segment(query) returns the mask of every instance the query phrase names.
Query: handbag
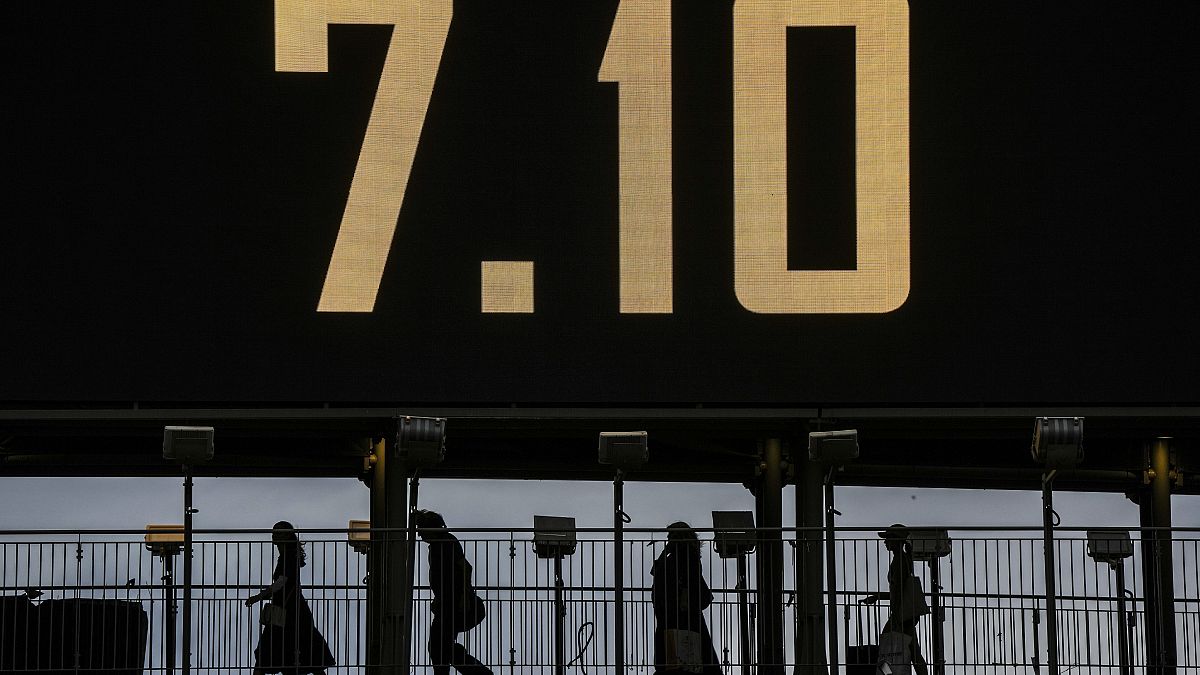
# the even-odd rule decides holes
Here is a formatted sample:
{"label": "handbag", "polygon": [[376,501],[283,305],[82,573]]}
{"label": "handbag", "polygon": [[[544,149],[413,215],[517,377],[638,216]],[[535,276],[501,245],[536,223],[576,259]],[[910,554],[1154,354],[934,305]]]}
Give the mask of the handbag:
{"label": "handbag", "polygon": [[269,627],[282,627],[286,625],[287,611],[284,607],[268,602],[262,608],[260,612],[259,621],[261,625]]}
{"label": "handbag", "polygon": [[696,631],[677,629],[665,629],[663,632],[665,652],[665,659],[667,668],[692,673],[699,673],[703,671],[702,657],[701,634]]}
{"label": "handbag", "polygon": [[879,659],[878,672],[887,675],[911,675],[911,660],[910,645],[912,638],[904,633],[897,631],[886,631],[881,634],[879,642]]}
{"label": "handbag", "polygon": [[931,612],[926,601],[921,580],[915,576],[907,576],[899,592],[894,594],[893,598],[898,603],[890,608],[890,615],[902,621],[912,621]]}
{"label": "handbag", "polygon": [[456,632],[466,632],[481,624],[486,616],[486,607],[484,602],[476,593],[471,592],[469,597],[465,598],[460,612],[456,612],[453,618],[453,627]]}

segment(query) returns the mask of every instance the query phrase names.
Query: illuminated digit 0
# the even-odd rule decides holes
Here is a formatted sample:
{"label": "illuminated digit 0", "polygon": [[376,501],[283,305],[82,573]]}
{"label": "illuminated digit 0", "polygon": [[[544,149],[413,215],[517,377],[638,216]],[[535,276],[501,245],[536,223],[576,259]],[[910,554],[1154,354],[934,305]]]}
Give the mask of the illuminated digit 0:
{"label": "illuminated digit 0", "polygon": [[[907,298],[909,287],[909,133],[908,0],[737,0],[734,7],[735,292],[743,307],[763,313],[854,313],[887,312],[898,308]],[[786,33],[787,26],[854,26],[856,66],[855,101],[856,114],[857,270],[787,270]]]}
{"label": "illuminated digit 0", "polygon": [[625,313],[672,313],[672,231],[671,0],[621,0],[599,73],[600,81],[619,83],[619,246],[620,312]]}
{"label": "illuminated digit 0", "polygon": [[288,72],[328,72],[328,24],[383,24],[394,28],[317,310],[332,312],[372,312],[401,207],[452,16],[452,0],[275,0],[276,70]]}

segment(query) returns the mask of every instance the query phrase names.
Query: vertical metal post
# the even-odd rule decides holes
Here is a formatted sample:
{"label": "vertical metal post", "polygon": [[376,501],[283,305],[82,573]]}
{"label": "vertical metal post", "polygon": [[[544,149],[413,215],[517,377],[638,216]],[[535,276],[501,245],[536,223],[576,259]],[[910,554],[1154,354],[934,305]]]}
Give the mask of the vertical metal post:
{"label": "vertical metal post", "polygon": [[555,675],[565,675],[566,671],[565,632],[565,625],[566,611],[564,593],[565,586],[562,575],[563,555],[554,555],[555,619],[554,632],[555,648]]}
{"label": "vertical metal post", "polygon": [[838,595],[837,590],[835,525],[834,518],[837,513],[834,504],[834,467],[830,467],[825,480],[825,540],[826,562],[826,582],[829,607],[827,613],[829,671],[831,675],[836,675],[839,671],[837,611]]}
{"label": "vertical metal post", "polygon": [[793,454],[793,461],[799,461],[796,490],[796,523],[798,528],[796,577],[797,603],[801,619],[795,633],[796,675],[815,675],[829,672],[826,665],[824,612],[825,602],[823,591],[824,581],[822,535],[821,529],[824,525],[823,471],[821,465],[806,458],[797,459]]}
{"label": "vertical metal post", "polygon": [[623,529],[625,514],[623,510],[623,471],[618,468],[614,482],[614,625],[615,631],[614,642],[615,654],[614,661],[616,675],[624,675],[625,667],[624,640],[624,619],[623,608],[624,598]]}
{"label": "vertical metal post", "polygon": [[1149,447],[1148,463],[1149,490],[1141,502],[1142,525],[1144,529],[1142,535],[1143,542],[1144,592],[1146,599],[1147,672],[1151,675],[1165,675],[1175,672],[1177,663],[1173,572],[1171,498],[1170,438],[1158,438]]}
{"label": "vertical metal post", "polygon": [[386,573],[386,548],[385,535],[381,532],[387,523],[386,498],[386,441],[382,439],[372,445],[374,461],[370,479],[370,520],[373,531],[368,555],[367,596],[367,663],[369,671],[375,672],[382,663],[382,621],[384,605],[383,584]]}
{"label": "vertical metal post", "polygon": [[749,613],[749,607],[747,577],[747,562],[745,553],[739,553],[736,558],[737,564],[737,583],[736,587],[739,606],[740,650],[742,675],[751,675],[751,666],[754,662]]}
{"label": "vertical metal post", "polygon": [[1032,611],[1032,617],[1033,629],[1032,633],[1033,641],[1033,648],[1031,656],[1031,662],[1033,671],[1036,675],[1040,675],[1041,671],[1040,658],[1041,651],[1040,646],[1040,632],[1039,627],[1041,623],[1041,615],[1035,601],[1035,605]]}
{"label": "vertical metal post", "polygon": [[406,579],[405,560],[407,493],[407,478],[404,460],[394,448],[385,468],[387,486],[386,497],[386,556],[383,592],[385,599],[381,648],[386,673],[406,673],[401,668],[408,655],[402,652],[407,642],[403,635],[404,619],[403,602],[405,594],[404,589]]}
{"label": "vertical metal post", "polygon": [[945,675],[945,653],[944,630],[945,614],[941,600],[941,589],[940,558],[935,556],[929,562],[931,572],[932,636],[934,662],[933,663],[933,675]]}
{"label": "vertical metal post", "polygon": [[381,673],[399,672],[408,642],[403,636],[404,618],[403,606],[405,581],[405,556],[407,493],[407,481],[403,459],[389,451],[387,440],[382,440],[375,445],[375,461],[372,477],[371,511],[372,541],[368,563],[368,670]]}
{"label": "vertical metal post", "polygon": [[411,668],[413,613],[413,603],[416,563],[416,544],[417,534],[412,514],[417,510],[419,489],[419,473],[414,471],[409,492],[409,502],[404,515],[405,523],[405,545],[403,597],[401,603],[402,621],[399,646],[400,654],[400,673],[409,673]]}
{"label": "vertical metal post", "polygon": [[1124,564],[1123,560],[1112,564],[1112,568],[1115,572],[1118,595],[1118,635],[1120,675],[1132,675],[1128,629],[1126,599],[1126,586]]}
{"label": "vertical metal post", "polygon": [[73,669],[77,674],[81,667],[81,613],[81,606],[79,602],[80,594],[79,586],[82,586],[82,571],[83,551],[81,535],[77,535],[76,550],[76,574],[77,586],[75,592],[76,602],[74,606],[73,617],[74,626],[72,631],[74,636],[73,643]]}
{"label": "vertical metal post", "polygon": [[759,651],[759,672],[763,675],[783,675],[785,666],[783,607],[782,484],[782,441],[778,439],[767,439],[763,445],[764,457],[761,510],[757,520],[760,524],[758,548],[762,573],[759,579],[759,637],[761,647]]}
{"label": "vertical metal post", "polygon": [[164,644],[165,648],[164,665],[164,675],[171,675],[174,671],[176,664],[176,642],[177,638],[176,623],[176,616],[178,609],[176,602],[173,572],[173,565],[174,555],[168,551],[161,556],[163,567],[163,586],[165,625]]}
{"label": "vertical metal post", "polygon": [[1056,583],[1055,541],[1054,532],[1056,516],[1053,507],[1053,494],[1052,483],[1057,470],[1052,470],[1042,477],[1043,515],[1043,529],[1045,576],[1047,649],[1047,670],[1050,675],[1058,675],[1058,659]]}
{"label": "vertical metal post", "polygon": [[191,629],[192,619],[192,562],[193,548],[192,497],[193,485],[192,466],[183,464],[184,478],[184,529],[183,558],[183,571],[182,624],[183,628],[182,645],[183,656],[182,669],[183,675],[190,675],[192,652],[192,633]]}

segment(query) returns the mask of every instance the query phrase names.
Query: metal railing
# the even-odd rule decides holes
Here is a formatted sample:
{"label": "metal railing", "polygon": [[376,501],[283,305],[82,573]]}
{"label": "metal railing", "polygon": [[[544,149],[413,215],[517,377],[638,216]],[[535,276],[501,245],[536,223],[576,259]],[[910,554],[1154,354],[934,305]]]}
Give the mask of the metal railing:
{"label": "metal railing", "polygon": [[[209,673],[252,670],[261,635],[260,606],[246,607],[245,599],[270,585],[277,554],[267,531],[207,531],[196,532],[192,607],[180,607],[179,556],[155,555],[144,546],[140,532],[0,532],[0,672],[168,672],[179,669],[183,658],[180,612],[191,611],[191,671]],[[927,598],[933,599],[936,564],[939,608],[916,623],[917,644],[935,673],[937,642],[945,664],[936,673],[1043,673],[1047,648],[1043,546],[1039,529],[954,528],[949,556],[914,565]],[[554,673],[556,612],[553,561],[536,557],[529,530],[455,530],[473,569],[473,585],[486,606],[486,620],[458,640],[495,673]],[[1147,562],[1135,528],[1133,554],[1124,564],[1124,603],[1112,568],[1089,557],[1083,530],[1055,530],[1059,672],[1146,672],[1148,615],[1142,592]],[[347,546],[346,532],[299,531],[308,559],[301,573],[301,592],[334,659],[333,673],[367,668],[367,559]],[[614,672],[613,547],[610,530],[580,530],[578,550],[563,560],[567,671],[592,673]],[[889,553],[873,529],[839,528],[834,544],[837,588],[820,590],[823,603],[839,622],[836,657],[840,672],[878,641],[887,615]],[[729,673],[753,672],[765,665],[756,660],[757,562],[750,553],[746,592],[739,590],[736,560],[720,558],[707,544],[701,552],[702,570],[714,600],[703,612],[722,671]],[[630,528],[619,552],[625,561],[624,624],[625,663],[632,672],[653,672],[655,618],[650,569],[666,543],[665,531]],[[1173,533],[1175,633],[1179,672],[1200,672],[1200,532],[1177,528]],[[797,658],[795,639],[807,589],[796,587],[800,551],[817,533],[786,529],[784,562],[785,668],[826,660]],[[432,673],[428,651],[432,601],[425,543],[417,551],[411,644],[413,670]],[[1120,633],[1127,637],[1129,671],[1121,671]]]}

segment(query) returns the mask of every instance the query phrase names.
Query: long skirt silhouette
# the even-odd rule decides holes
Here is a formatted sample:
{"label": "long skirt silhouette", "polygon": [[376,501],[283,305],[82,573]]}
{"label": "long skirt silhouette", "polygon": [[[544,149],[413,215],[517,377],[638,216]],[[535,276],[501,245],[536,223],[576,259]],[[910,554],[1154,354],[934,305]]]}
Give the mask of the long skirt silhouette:
{"label": "long skirt silhouette", "polygon": [[263,626],[258,645],[254,651],[255,663],[254,668],[255,674],[280,673],[287,675],[298,675],[306,673],[321,673],[327,668],[334,665],[335,661],[324,638],[316,628],[311,611],[301,592],[299,580],[301,563],[298,555],[282,555],[273,573],[273,580],[285,579],[281,588],[271,594],[270,603],[283,608],[286,614],[282,625],[267,624]]}

